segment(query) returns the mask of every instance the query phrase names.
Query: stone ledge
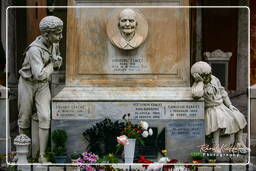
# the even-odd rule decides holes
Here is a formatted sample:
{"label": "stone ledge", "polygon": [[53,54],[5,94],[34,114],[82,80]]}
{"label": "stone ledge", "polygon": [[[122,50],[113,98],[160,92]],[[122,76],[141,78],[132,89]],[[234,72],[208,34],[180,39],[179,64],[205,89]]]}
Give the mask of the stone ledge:
{"label": "stone ledge", "polygon": [[53,99],[53,101],[182,101],[189,101],[193,100],[192,96],[191,87],[160,87],[156,88],[148,87],[138,87],[134,88],[128,87],[86,87],[82,86],[70,87],[67,86],[57,94]]}

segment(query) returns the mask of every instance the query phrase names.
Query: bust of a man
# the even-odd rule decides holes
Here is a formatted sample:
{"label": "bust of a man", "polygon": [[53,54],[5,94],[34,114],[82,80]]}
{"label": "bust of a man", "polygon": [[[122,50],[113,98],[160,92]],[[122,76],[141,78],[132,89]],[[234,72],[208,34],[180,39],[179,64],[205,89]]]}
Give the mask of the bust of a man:
{"label": "bust of a man", "polygon": [[136,33],[136,29],[139,23],[137,21],[136,15],[137,15],[135,11],[131,9],[125,9],[121,11],[119,15],[119,19],[118,26],[120,33],[114,36],[112,42],[117,46],[122,49],[126,50],[130,50],[138,47],[143,41],[143,37],[138,33]]}

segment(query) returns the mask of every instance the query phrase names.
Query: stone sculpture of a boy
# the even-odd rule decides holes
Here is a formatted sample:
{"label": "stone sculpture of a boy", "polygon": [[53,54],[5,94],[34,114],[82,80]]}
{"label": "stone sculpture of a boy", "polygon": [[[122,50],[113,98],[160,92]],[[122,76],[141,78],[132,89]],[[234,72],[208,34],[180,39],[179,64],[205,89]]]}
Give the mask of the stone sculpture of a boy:
{"label": "stone sculpture of a boy", "polygon": [[49,80],[50,76],[55,69],[60,67],[62,63],[62,59],[59,55],[58,44],[62,37],[63,21],[57,17],[53,16],[48,16],[43,18],[40,22],[39,26],[41,33],[26,49],[26,55],[22,67],[19,71],[20,75],[18,87],[18,101],[19,117],[18,122],[19,130],[20,134],[28,134],[30,126],[33,107],[35,107],[39,122],[39,143],[40,155],[39,162],[43,163],[47,162],[44,156],[47,144],[49,132],[50,124],[50,101],[51,97],[48,80]]}

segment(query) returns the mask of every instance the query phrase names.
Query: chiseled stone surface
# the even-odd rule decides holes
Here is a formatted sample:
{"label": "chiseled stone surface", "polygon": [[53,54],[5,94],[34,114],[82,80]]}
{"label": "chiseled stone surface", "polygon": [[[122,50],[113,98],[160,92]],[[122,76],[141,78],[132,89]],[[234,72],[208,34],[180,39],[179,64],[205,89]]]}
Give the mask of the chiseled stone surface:
{"label": "chiseled stone surface", "polygon": [[118,169],[123,169],[124,171],[128,171],[131,169],[129,168],[133,166],[125,165],[126,164],[122,165],[113,165],[112,164],[113,168]]}
{"label": "chiseled stone surface", "polygon": [[33,171],[48,171],[48,166],[40,165],[34,165],[33,167]]}
{"label": "chiseled stone surface", "polygon": [[66,166],[66,171],[80,171],[80,168],[76,166]]}
{"label": "chiseled stone surface", "polygon": [[232,165],[232,171],[246,171],[246,165]]}
{"label": "chiseled stone surface", "polygon": [[122,119],[122,115],[125,113],[130,113],[132,119],[204,119],[204,103],[202,102],[191,101],[183,102],[145,102],[136,101],[132,102],[53,102],[52,107],[52,119],[99,119],[109,117],[109,118]]}
{"label": "chiseled stone surface", "polygon": [[[193,119],[202,121],[202,109],[194,116],[183,117],[184,112],[191,113],[193,111],[181,111],[179,117],[173,117],[168,107],[169,103],[182,102],[194,103],[191,92],[190,83],[189,26],[189,9],[159,8],[136,8],[136,11],[144,15],[145,19],[148,23],[148,35],[144,42],[134,49],[125,50],[115,46],[111,41],[107,31],[107,22],[112,16],[115,22],[121,22],[118,18],[118,14],[123,9],[113,8],[69,8],[67,12],[68,13],[67,38],[66,84],[64,88],[52,100],[52,106],[53,112],[51,124],[52,131],[56,129],[62,129],[66,130],[68,135],[67,150],[68,154],[75,152],[82,152],[86,151],[86,145],[81,133],[106,117],[113,119],[121,119],[122,115],[130,112],[137,122],[147,115],[150,115],[149,124],[153,127],[157,127],[159,132],[169,125],[168,119],[183,119],[186,124]],[[139,109],[143,103],[148,104],[161,104],[163,107],[153,107],[157,109]],[[192,131],[200,131],[196,135],[201,145],[201,133],[204,127],[200,122],[200,126],[188,127],[197,129]],[[90,2],[73,0],[68,2],[68,5],[90,5]],[[167,4],[174,5],[189,5],[184,1],[169,0]],[[141,20],[137,18],[138,25],[134,34],[141,33],[139,29],[144,27]],[[166,140],[172,139],[168,133]],[[119,4],[111,2],[111,6]],[[150,17],[153,11],[154,11],[154,17]],[[109,27],[118,27],[114,24]],[[177,153],[172,155],[175,159]],[[140,106],[134,106],[136,102]],[[200,108],[203,109],[202,102]],[[153,117],[158,115],[158,119]],[[129,2],[131,5],[136,3]]]}
{"label": "chiseled stone surface", "polygon": [[58,95],[53,98],[53,101],[126,101],[130,100],[134,101],[138,100],[139,101],[172,101],[189,100],[193,100],[192,95],[190,87],[138,87],[81,87],[83,86],[74,87],[66,86]]}
{"label": "chiseled stone surface", "polygon": [[[60,166],[49,166],[49,171],[64,171],[64,167]],[[73,170],[72,169],[72,171],[73,171]]]}
{"label": "chiseled stone surface", "polygon": [[205,166],[200,166],[199,168],[198,166],[198,171],[213,171],[213,167]]}
{"label": "chiseled stone surface", "polygon": [[253,123],[256,123],[256,85],[252,86],[250,88],[251,97],[249,98],[251,98],[251,102],[250,107],[251,107],[250,111],[251,121],[252,124],[250,125],[251,127],[251,138],[250,136],[251,140],[251,151],[252,149],[251,153],[252,155],[256,155],[256,147],[255,149],[256,145],[256,124]]}
{"label": "chiseled stone surface", "polygon": [[4,154],[6,152],[5,148],[6,140],[7,136],[6,138],[6,99],[0,99],[0,110],[1,108],[0,115],[0,131],[1,129],[0,134],[0,154]]}
{"label": "chiseled stone surface", "polygon": [[[107,20],[123,9],[113,8],[70,8],[68,11],[68,18],[67,33],[67,51],[66,84],[75,86],[79,85],[94,86],[131,86],[135,87],[140,86],[148,86],[152,87],[163,86],[189,86],[190,82],[190,78],[189,69],[190,65],[189,44],[189,14],[188,9],[160,8],[135,8],[143,14],[148,23],[148,28],[149,32],[147,38],[139,47],[129,50],[123,50],[113,45],[109,39],[107,33]],[[83,1],[79,2],[74,0],[69,2],[69,5],[91,5]],[[176,5],[186,5],[186,1],[170,1],[170,4],[176,3]],[[135,35],[139,32],[139,27],[144,25],[138,18],[138,24]],[[111,24],[112,30],[118,29],[116,24]],[[113,19],[117,24],[119,20],[118,15]],[[153,11],[154,11],[154,17],[150,17]],[[137,3],[129,3],[132,5],[137,5]],[[112,2],[108,5],[116,4]]]}
{"label": "chiseled stone surface", "polygon": [[255,165],[251,163],[250,162],[248,171],[255,171],[256,169],[256,165]]}
{"label": "chiseled stone surface", "polygon": [[[10,100],[6,99],[6,95],[7,95],[6,93],[7,89],[3,86],[0,85],[0,110],[1,108],[0,115],[0,131],[1,129],[0,134],[0,154],[5,154],[6,152],[6,143],[7,137],[8,139],[8,143],[10,139],[8,138],[6,134],[6,127],[7,129],[6,120],[6,102],[10,102],[8,101]],[[8,129],[7,131],[9,131],[9,127]],[[10,148],[10,144],[9,142],[9,146]]]}
{"label": "chiseled stone surface", "polygon": [[142,165],[131,165],[131,170],[137,171],[141,171],[145,170],[144,166],[143,168]]}
{"label": "chiseled stone surface", "polygon": [[192,152],[199,152],[200,150],[200,145],[204,145],[205,143],[205,131],[204,120],[202,119],[200,120],[169,120],[166,126],[166,137],[165,139],[166,149],[168,149],[168,156],[169,156],[182,162],[189,161],[193,160],[189,154]]}
{"label": "chiseled stone surface", "polygon": [[[18,171],[31,171],[31,166],[29,165],[18,165],[17,168]],[[37,171],[36,169],[35,171]]]}
{"label": "chiseled stone surface", "polygon": [[[215,166],[214,169],[214,171],[221,171],[225,171],[223,170],[222,170],[222,166]],[[230,170],[225,170],[227,171],[228,171]]]}

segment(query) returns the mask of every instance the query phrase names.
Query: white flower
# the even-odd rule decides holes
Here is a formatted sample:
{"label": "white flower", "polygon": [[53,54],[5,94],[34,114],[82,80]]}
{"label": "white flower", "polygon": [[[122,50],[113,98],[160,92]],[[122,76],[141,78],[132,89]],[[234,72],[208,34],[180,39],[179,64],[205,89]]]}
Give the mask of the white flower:
{"label": "white flower", "polygon": [[163,166],[163,164],[161,163],[153,163],[149,164],[149,165],[146,171],[161,171]]}
{"label": "white flower", "polygon": [[152,136],[153,134],[153,130],[151,128],[147,131],[149,132],[149,136]]}
{"label": "white flower", "polygon": [[142,121],[140,122],[140,126],[141,126],[143,130],[147,130],[149,126],[149,124],[147,122],[143,121]]}
{"label": "white flower", "polygon": [[142,136],[145,138],[147,138],[149,134],[148,131],[143,131]]}
{"label": "white flower", "polygon": [[167,163],[171,160],[167,157],[161,157],[158,162],[161,163]]}

